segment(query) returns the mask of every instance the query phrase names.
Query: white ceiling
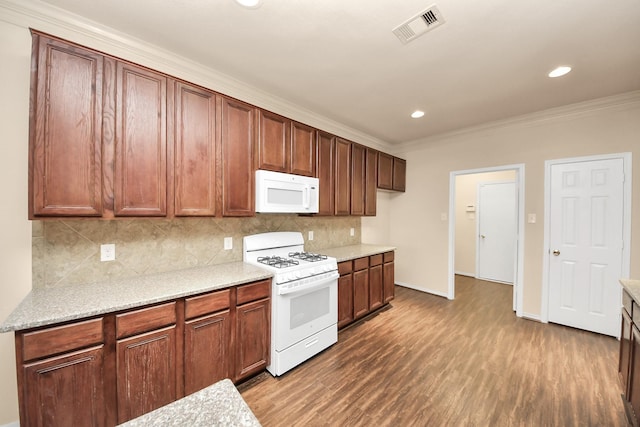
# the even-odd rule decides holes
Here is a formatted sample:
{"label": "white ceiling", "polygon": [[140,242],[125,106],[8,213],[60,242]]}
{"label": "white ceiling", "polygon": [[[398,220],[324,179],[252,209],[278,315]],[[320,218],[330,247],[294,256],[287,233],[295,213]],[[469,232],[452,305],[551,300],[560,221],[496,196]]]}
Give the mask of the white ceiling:
{"label": "white ceiling", "polygon": [[[267,0],[257,9],[243,9],[232,0],[43,0],[48,3],[169,50],[293,103],[391,144],[411,141],[457,129],[573,103],[640,89],[640,0],[487,0],[483,1],[435,0]],[[435,3],[447,22],[404,46],[394,35],[392,29]],[[559,65],[570,65],[574,70],[566,76],[555,79],[547,78],[547,72]],[[425,110],[426,116],[418,120],[408,117],[414,109]]]}

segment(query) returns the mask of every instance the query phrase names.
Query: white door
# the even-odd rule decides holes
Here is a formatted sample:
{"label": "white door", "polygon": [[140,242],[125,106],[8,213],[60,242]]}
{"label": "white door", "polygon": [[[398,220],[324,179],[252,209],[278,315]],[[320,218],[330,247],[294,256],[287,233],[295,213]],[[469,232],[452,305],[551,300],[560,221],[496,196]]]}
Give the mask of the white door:
{"label": "white door", "polygon": [[516,226],[517,212],[515,182],[511,181],[480,184],[478,194],[478,266],[477,270],[479,279],[513,284],[514,280],[516,245]]}
{"label": "white door", "polygon": [[617,336],[619,329],[619,319],[621,295],[618,281],[621,275],[622,264],[624,167],[622,158],[557,164],[551,166],[550,177],[549,267],[549,321],[608,335]]}

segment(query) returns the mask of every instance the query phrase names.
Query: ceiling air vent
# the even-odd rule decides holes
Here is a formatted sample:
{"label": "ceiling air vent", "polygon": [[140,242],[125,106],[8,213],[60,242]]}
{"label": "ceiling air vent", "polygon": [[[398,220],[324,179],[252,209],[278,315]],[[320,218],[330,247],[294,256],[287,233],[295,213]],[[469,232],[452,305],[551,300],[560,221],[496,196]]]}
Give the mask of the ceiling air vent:
{"label": "ceiling air vent", "polygon": [[398,37],[403,44],[405,44],[415,39],[421,35],[443,24],[445,21],[437,7],[433,5],[403,23],[397,27],[393,29],[393,33]]}

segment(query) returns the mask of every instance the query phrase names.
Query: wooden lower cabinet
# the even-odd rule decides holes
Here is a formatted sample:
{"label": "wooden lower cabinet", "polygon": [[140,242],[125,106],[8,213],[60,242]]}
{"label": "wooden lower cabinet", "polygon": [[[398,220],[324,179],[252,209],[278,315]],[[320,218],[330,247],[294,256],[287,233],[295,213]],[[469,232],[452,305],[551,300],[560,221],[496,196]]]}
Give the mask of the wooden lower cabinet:
{"label": "wooden lower cabinet", "polygon": [[383,254],[383,297],[384,303],[387,303],[395,298],[395,277],[394,252],[390,251]]}
{"label": "wooden lower cabinet", "polygon": [[160,330],[142,334],[118,341],[116,346],[117,360],[118,423],[122,423],[177,400],[176,385],[176,327],[174,325]]}
{"label": "wooden lower cabinet", "polygon": [[338,328],[340,329],[382,307],[394,298],[394,251],[359,258],[338,263],[338,269],[340,276],[338,280]]}
{"label": "wooden lower cabinet", "polygon": [[629,369],[628,388],[627,398],[630,403],[630,407],[632,412],[631,416],[633,425],[638,425],[638,416],[640,413],[640,331],[636,325],[632,323],[631,354],[630,365]]}
{"label": "wooden lower cabinet", "polygon": [[370,257],[369,280],[369,311],[375,310],[381,307],[384,303],[383,271],[382,258],[382,254],[378,254]]}
{"label": "wooden lower cabinet", "polygon": [[338,280],[338,328],[341,328],[349,324],[354,320],[353,309],[353,286],[352,261],[345,261],[338,264],[338,269],[340,276]]}
{"label": "wooden lower cabinet", "polygon": [[630,424],[634,426],[638,426],[638,416],[640,413],[640,331],[637,326],[640,325],[640,310],[635,302],[627,291],[623,289],[623,300],[620,345],[618,372],[623,392],[622,395],[626,413]]}
{"label": "wooden lower cabinet", "polygon": [[270,319],[271,309],[270,300],[271,284],[269,279],[258,283],[238,287],[236,314],[236,359],[234,380],[239,381],[265,369],[270,362],[270,334],[271,328]]}
{"label": "wooden lower cabinet", "polygon": [[265,369],[270,360],[271,279],[239,286],[118,313],[107,314],[98,318],[16,332],[15,338],[19,396],[21,426],[114,426],[165,405],[225,378],[238,382]]}
{"label": "wooden lower cabinet", "polygon": [[25,392],[21,405],[24,411],[21,415],[21,426],[106,426],[104,397],[103,374],[103,345],[27,364],[23,366],[24,383],[23,388]]}
{"label": "wooden lower cabinet", "polygon": [[[353,283],[354,295],[353,293],[354,318],[358,319],[369,313],[369,269],[367,268],[357,270],[354,266]],[[357,260],[353,262],[355,264]]]}

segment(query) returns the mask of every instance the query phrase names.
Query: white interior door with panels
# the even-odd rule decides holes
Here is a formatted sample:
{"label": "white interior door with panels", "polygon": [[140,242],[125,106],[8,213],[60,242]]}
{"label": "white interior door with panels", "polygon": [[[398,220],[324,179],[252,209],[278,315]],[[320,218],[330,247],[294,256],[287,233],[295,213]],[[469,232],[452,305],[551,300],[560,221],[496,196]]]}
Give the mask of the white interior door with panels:
{"label": "white interior door with panels", "polygon": [[619,333],[621,294],[619,278],[628,275],[628,261],[625,262],[625,242],[630,236],[628,203],[631,197],[625,198],[625,193],[630,193],[630,182],[625,183],[625,172],[630,166],[630,156],[608,157],[604,158],[589,158],[581,160],[547,163],[546,249],[545,271],[549,274],[544,290],[548,292],[548,321],[616,337]]}
{"label": "white interior door with panels", "polygon": [[477,278],[484,280],[514,284],[517,224],[517,214],[516,188],[514,180],[508,182],[490,182],[478,184],[478,199],[477,204],[478,208],[477,261]]}

